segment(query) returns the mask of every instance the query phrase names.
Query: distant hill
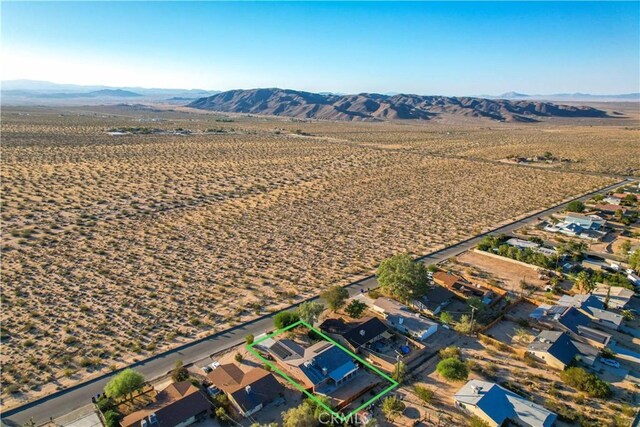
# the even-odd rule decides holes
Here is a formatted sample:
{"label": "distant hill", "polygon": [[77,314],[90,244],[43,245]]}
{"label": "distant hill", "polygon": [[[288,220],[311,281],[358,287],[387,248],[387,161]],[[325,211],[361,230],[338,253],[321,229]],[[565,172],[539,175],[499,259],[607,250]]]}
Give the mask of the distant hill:
{"label": "distant hill", "polygon": [[542,95],[540,94],[533,95],[515,92],[508,92],[497,96],[487,96],[491,99],[516,99],[556,101],[573,102],[640,102],[640,93],[616,94],[610,94],[600,95],[584,93],[563,93]]}
{"label": "distant hill", "polygon": [[142,96],[141,94],[126,90],[118,89],[104,89],[100,90],[89,92],[89,95],[98,97],[102,96],[117,97],[138,97]]}
{"label": "distant hill", "polygon": [[[113,103],[115,99],[126,98],[137,98],[138,102],[146,101],[153,102],[174,101],[187,102],[204,96],[208,96],[220,92],[197,89],[174,89],[152,88],[94,86],[86,86],[70,84],[59,84],[45,81],[23,80],[4,80],[2,84],[2,98],[3,104],[11,103],[16,104],[62,104],[67,105],[93,103]],[[173,100],[169,98],[182,98]]]}
{"label": "distant hill", "polygon": [[471,117],[482,117],[500,121],[519,122],[534,122],[543,117],[608,117],[606,112],[591,107],[560,105],[546,102],[522,101],[465,97],[426,96],[407,94],[388,95],[365,93],[354,95],[343,95],[321,94],[300,91],[272,88],[268,89],[234,90],[199,99],[187,105],[194,108],[217,111],[271,115],[332,120],[374,120],[419,119],[426,120],[443,115],[453,115]]}

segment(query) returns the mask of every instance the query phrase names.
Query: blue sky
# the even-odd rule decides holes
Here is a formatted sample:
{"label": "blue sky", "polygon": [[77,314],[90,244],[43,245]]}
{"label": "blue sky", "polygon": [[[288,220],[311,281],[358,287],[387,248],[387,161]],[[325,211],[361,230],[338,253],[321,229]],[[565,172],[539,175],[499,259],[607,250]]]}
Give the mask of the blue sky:
{"label": "blue sky", "polygon": [[398,92],[452,95],[497,94],[512,90],[528,93],[582,92],[599,93],[640,92],[640,2],[532,2],[528,3],[492,2],[407,3],[365,2],[258,3],[166,2],[153,3],[43,2],[2,2],[2,80],[24,78],[67,83],[124,86],[195,88],[224,90],[236,88],[279,87],[313,91],[358,92]]}

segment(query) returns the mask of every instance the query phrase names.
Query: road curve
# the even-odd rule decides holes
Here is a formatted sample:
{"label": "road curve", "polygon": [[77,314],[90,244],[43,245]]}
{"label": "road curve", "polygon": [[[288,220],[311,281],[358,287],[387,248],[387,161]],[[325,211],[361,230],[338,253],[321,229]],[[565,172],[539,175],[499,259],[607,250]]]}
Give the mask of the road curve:
{"label": "road curve", "polygon": [[[277,313],[271,313],[241,324],[226,330],[177,347],[129,366],[142,373],[146,378],[151,379],[165,375],[171,370],[175,361],[180,358],[186,365],[203,359],[213,354],[243,343],[246,335],[250,334],[257,335],[273,327],[273,316]],[[70,412],[89,403],[92,396],[100,394],[106,384],[120,369],[60,391],[2,413],[3,422],[9,425],[22,425],[32,420],[37,425]],[[420,261],[430,264],[439,262],[472,248],[486,235],[496,233],[508,233],[527,224],[535,221],[539,217],[562,211],[569,202],[576,200],[584,201],[596,194],[609,191],[632,179],[627,178],[614,184],[535,213],[505,225],[496,228],[418,258]],[[377,287],[375,276],[370,276],[345,286],[352,295],[364,289]],[[305,301],[301,301],[285,309],[290,309]],[[317,296],[306,301],[318,300]]]}

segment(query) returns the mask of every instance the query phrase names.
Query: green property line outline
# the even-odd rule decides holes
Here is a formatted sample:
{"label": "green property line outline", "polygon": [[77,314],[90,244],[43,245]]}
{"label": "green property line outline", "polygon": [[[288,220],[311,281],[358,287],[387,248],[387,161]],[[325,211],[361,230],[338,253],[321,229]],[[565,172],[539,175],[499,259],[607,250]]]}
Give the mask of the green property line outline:
{"label": "green property line outline", "polygon": [[[328,411],[339,420],[343,422],[347,420],[359,411],[371,404],[395,388],[399,386],[399,383],[371,364],[358,356],[337,342],[303,320],[298,321],[288,326],[275,331],[245,346],[248,351],[288,381],[308,397]],[[391,385],[346,415],[342,415],[331,408],[307,390],[296,381],[292,379],[274,364],[260,355],[254,348],[257,344],[296,327],[301,325],[304,326],[317,334],[327,341],[333,344],[392,384]]]}

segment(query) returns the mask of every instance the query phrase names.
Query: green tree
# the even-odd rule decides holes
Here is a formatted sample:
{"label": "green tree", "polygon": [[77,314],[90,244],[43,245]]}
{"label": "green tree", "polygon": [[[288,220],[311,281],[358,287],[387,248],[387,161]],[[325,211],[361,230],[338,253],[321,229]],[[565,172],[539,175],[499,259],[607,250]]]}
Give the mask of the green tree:
{"label": "green tree", "polygon": [[177,360],[174,364],[174,368],[172,372],[172,378],[174,382],[178,382],[185,381],[189,378],[189,374],[188,369],[184,367],[183,362],[182,360]]}
{"label": "green tree", "polygon": [[378,268],[376,273],[378,281],[381,287],[397,298],[403,301],[407,301],[422,296],[428,289],[429,282],[428,278],[427,269],[423,263],[414,261],[407,253],[402,253],[394,256],[383,261]]}
{"label": "green tree", "polygon": [[626,258],[625,259],[629,257],[629,253],[631,250],[632,245],[630,240],[624,240],[621,244],[619,248],[619,254]]}
{"label": "green tree", "polygon": [[245,336],[245,342],[247,345],[251,345],[254,341],[254,335],[252,334],[247,334],[249,335]]}
{"label": "green tree", "polygon": [[327,304],[330,309],[335,312],[344,306],[349,296],[348,292],[345,288],[338,285],[335,285],[322,292],[320,296]]}
{"label": "green tree", "polygon": [[401,383],[404,379],[406,372],[406,367],[405,363],[401,361],[396,361],[398,362],[394,365],[394,369],[391,376],[393,379],[399,383]]}
{"label": "green tree", "polygon": [[281,413],[283,424],[282,422],[283,427],[314,427],[318,425],[318,421],[315,416],[315,408],[304,401],[299,405]]}
{"label": "green tree", "polygon": [[125,397],[131,394],[142,387],[145,381],[145,379],[143,375],[132,369],[125,369],[119,373],[107,383],[104,390],[107,397],[114,399]]}
{"label": "green tree", "polygon": [[468,369],[464,362],[456,357],[451,357],[441,360],[436,367],[436,371],[442,376],[446,379],[454,381],[459,381],[466,380],[468,376]]}
{"label": "green tree", "polygon": [[403,412],[405,408],[405,404],[401,400],[394,396],[387,396],[382,402],[382,410],[387,420],[392,421],[396,418]]}
{"label": "green tree", "polygon": [[471,319],[469,315],[465,314],[461,316],[459,321],[458,321],[454,327],[454,330],[462,334],[469,334],[473,332],[474,327],[471,323]]}
{"label": "green tree", "polygon": [[604,200],[605,196],[602,194],[598,194],[594,196],[593,199],[596,202],[600,202]]}
{"label": "green tree", "polygon": [[120,427],[120,420],[121,416],[117,411],[113,410],[109,410],[104,413],[104,417],[106,422],[106,427]]}
{"label": "green tree", "polygon": [[216,407],[215,413],[216,417],[222,422],[226,424],[230,419],[225,408],[221,406],[217,408]]}
{"label": "green tree", "polygon": [[300,320],[298,315],[296,312],[286,311],[277,313],[274,317],[274,325],[277,329],[281,329],[293,324]]}
{"label": "green tree", "polygon": [[585,204],[580,201],[571,201],[567,206],[567,211],[572,212],[583,212],[585,208]]}
{"label": "green tree", "polygon": [[440,319],[442,323],[446,324],[450,324],[453,322],[453,318],[451,314],[449,312],[445,311],[440,314]]}
{"label": "green tree", "polygon": [[632,269],[638,272],[640,271],[640,248],[637,248],[629,257],[629,264]]}
{"label": "green tree", "polygon": [[576,276],[574,284],[581,292],[588,293],[595,289],[596,284],[592,277],[585,271],[580,271]]}
{"label": "green tree", "polygon": [[311,325],[313,325],[318,319],[320,315],[324,310],[324,305],[320,303],[316,302],[304,302],[298,307],[296,311],[300,319]]}
{"label": "green tree", "polygon": [[352,300],[347,306],[345,309],[345,311],[350,317],[355,318],[360,318],[366,308],[366,304],[360,301],[356,300]]}

